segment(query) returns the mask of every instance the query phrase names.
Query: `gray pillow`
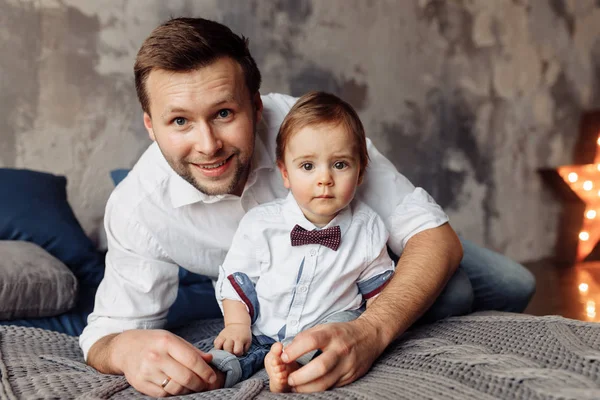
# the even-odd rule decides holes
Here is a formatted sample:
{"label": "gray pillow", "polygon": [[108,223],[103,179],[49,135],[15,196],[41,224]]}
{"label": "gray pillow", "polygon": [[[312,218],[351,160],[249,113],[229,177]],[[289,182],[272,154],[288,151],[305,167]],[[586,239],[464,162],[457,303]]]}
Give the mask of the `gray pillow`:
{"label": "gray pillow", "polygon": [[47,317],[59,315],[73,308],[77,299],[78,285],[77,279],[65,265],[36,244],[23,241],[0,241],[0,320],[6,320],[26,318]]}

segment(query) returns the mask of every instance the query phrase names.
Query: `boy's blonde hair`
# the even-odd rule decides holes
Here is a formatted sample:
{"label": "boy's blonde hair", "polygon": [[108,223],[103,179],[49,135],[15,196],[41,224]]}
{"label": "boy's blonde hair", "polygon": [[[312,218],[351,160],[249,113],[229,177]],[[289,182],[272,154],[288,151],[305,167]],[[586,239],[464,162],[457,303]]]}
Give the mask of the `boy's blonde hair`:
{"label": "boy's blonde hair", "polygon": [[346,102],[333,94],[316,91],[311,91],[300,97],[284,119],[280,127],[276,142],[276,159],[278,163],[283,163],[286,146],[292,135],[307,126],[324,125],[342,126],[350,132],[355,137],[356,150],[359,156],[360,175],[361,179],[369,161],[364,128],[355,110]]}

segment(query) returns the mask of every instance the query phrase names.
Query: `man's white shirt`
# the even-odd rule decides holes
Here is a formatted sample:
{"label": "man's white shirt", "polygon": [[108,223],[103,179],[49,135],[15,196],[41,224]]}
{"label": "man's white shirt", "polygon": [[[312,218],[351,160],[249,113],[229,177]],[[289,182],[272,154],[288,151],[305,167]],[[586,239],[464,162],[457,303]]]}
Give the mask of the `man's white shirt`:
{"label": "man's white shirt", "polygon": [[[195,273],[206,275],[216,280],[239,223],[246,212],[258,205],[286,196],[287,192],[275,162],[275,139],[282,121],[297,99],[280,93],[262,96],[264,109],[262,121],[258,126],[251,171],[241,197],[230,195],[209,196],[200,192],[172,170],[154,142],[148,148],[125,179],[115,188],[108,201],[105,214],[105,226],[108,247],[105,276],[97,291],[94,310],[79,340],[86,359],[90,347],[98,340],[107,335],[131,329],[158,329],[164,327],[168,310],[177,296],[179,266]],[[363,182],[357,192],[357,198],[375,210],[383,220],[389,233],[388,244],[395,254],[401,254],[408,240],[419,232],[440,226],[448,221],[447,215],[423,189],[415,187],[367,140],[370,163]]]}
{"label": "man's white shirt", "polygon": [[386,245],[388,237],[387,230],[379,215],[359,200],[354,200],[322,229],[338,226],[340,230],[341,242],[336,250],[320,244],[307,244],[292,246],[290,233],[296,225],[308,231],[319,229],[305,217],[291,193],[285,198],[255,207],[244,216],[235,235],[230,249],[223,263],[215,290],[217,300],[222,309],[222,300],[227,299],[244,302],[251,315],[253,334],[257,336],[265,335],[275,340],[284,342],[335,313],[350,310],[357,310],[363,305],[363,300],[377,295],[391,277],[395,266],[388,253]]}

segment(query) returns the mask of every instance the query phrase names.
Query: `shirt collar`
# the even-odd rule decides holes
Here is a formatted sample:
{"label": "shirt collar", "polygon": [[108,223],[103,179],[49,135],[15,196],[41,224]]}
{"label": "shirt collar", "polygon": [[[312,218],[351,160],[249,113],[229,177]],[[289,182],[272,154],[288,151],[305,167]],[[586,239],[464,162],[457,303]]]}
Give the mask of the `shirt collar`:
{"label": "shirt collar", "polygon": [[340,228],[342,238],[352,222],[352,215],[351,205],[347,206],[338,213],[327,225],[322,228],[319,228],[306,218],[298,204],[290,191],[283,203],[284,215],[287,221],[290,225],[290,229],[297,224],[309,231],[316,229],[322,229],[338,225]]}
{"label": "shirt collar", "polygon": [[[188,205],[199,202],[208,203],[215,203],[223,200],[240,198],[231,194],[218,195],[208,195],[200,191],[180,176],[169,167],[170,172],[169,187],[169,191],[171,202],[174,208]],[[274,168],[275,164],[273,157],[268,151],[258,131],[255,136],[255,144],[254,151],[251,163],[251,170],[248,176],[244,191],[245,191],[254,184],[257,178],[257,171],[266,168]],[[267,129],[266,125],[261,121],[256,130]]]}

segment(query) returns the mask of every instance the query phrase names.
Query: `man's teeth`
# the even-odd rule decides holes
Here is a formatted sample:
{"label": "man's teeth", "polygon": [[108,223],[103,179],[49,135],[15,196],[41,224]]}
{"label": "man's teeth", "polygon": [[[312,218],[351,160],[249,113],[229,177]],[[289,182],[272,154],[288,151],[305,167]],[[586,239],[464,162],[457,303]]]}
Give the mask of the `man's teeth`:
{"label": "man's teeth", "polygon": [[201,168],[206,169],[214,169],[219,167],[223,165],[227,162],[227,159],[218,164],[216,164],[209,166],[201,166]]}

